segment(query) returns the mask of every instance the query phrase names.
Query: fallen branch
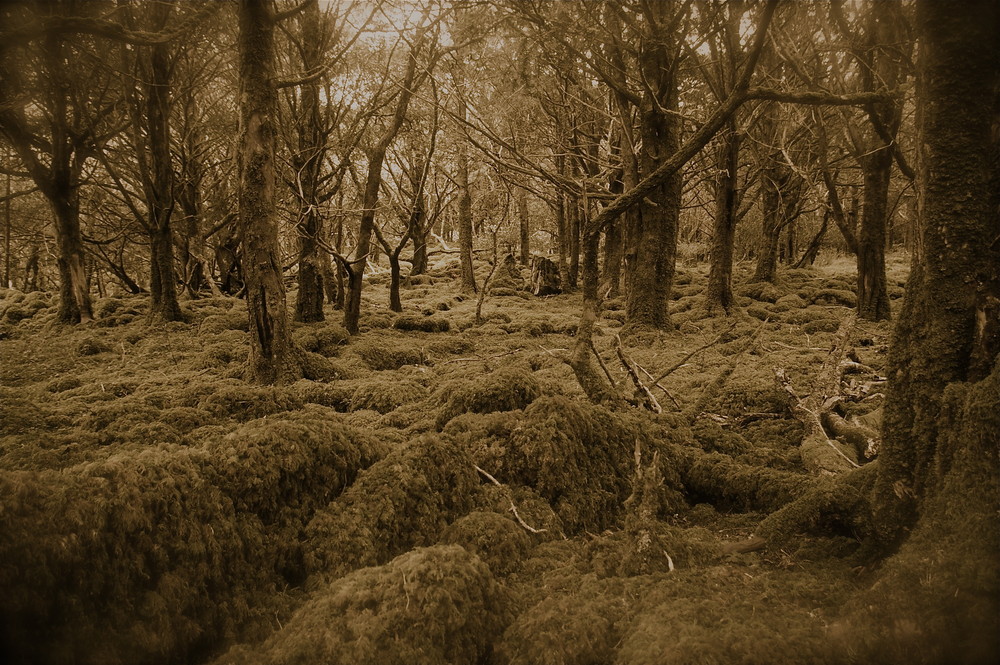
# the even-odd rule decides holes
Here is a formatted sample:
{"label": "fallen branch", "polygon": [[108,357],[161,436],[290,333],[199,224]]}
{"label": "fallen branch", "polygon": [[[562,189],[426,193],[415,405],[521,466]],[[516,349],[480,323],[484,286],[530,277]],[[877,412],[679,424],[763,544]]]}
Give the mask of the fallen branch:
{"label": "fallen branch", "polygon": [[648,377],[652,381],[654,386],[660,388],[669,399],[670,399],[679,411],[683,408],[678,401],[667,388],[662,385],[659,381],[654,378],[649,371],[636,363],[636,367]]}
{"label": "fallen branch", "polygon": [[728,329],[721,333],[715,338],[709,342],[697,348],[686,355],[679,361],[670,367],[654,380],[654,384],[660,382],[672,373],[683,366],[692,358],[699,353],[717,344],[725,335],[733,330],[736,326],[738,322],[734,322]]}
{"label": "fallen branch", "polygon": [[616,334],[616,352],[620,361],[631,379],[636,388],[637,394],[643,395],[643,406],[647,409],[655,413],[659,414],[664,411],[649,388],[643,384],[630,359],[626,356],[622,347],[620,336]]}
{"label": "fallen branch", "polygon": [[[515,504],[512,499],[509,499],[511,511],[520,525],[531,533],[536,534],[544,533],[548,529],[536,529],[527,524],[521,517],[518,512]],[[506,490],[507,488],[488,472],[476,465],[474,465],[475,470],[480,473],[497,486]]]}
{"label": "fallen branch", "polygon": [[592,339],[591,338],[590,345],[592,350],[601,368],[608,379],[611,386],[615,387],[616,383],[609,369],[603,359],[600,355]]}

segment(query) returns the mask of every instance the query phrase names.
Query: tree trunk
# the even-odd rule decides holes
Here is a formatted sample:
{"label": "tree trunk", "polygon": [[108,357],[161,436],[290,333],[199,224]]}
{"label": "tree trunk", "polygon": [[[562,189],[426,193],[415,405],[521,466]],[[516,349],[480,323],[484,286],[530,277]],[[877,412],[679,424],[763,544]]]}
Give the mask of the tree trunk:
{"label": "tree trunk", "polygon": [[57,265],[60,276],[60,302],[56,319],[65,324],[83,323],[93,319],[93,315],[90,296],[87,286],[82,236],[79,218],[79,198],[75,192],[66,191],[61,195],[51,200],[55,218],[57,253]]}
{"label": "tree trunk", "polygon": [[[675,269],[678,222],[681,203],[682,175],[678,169],[651,190],[638,205],[637,213],[629,220],[625,242],[627,282],[625,326],[627,330],[647,328],[663,330],[670,327],[668,304]],[[678,94],[676,84],[675,62],[664,40],[675,37],[664,35],[651,38],[640,54],[640,66],[649,85],[639,108],[641,147],[638,157],[639,176],[645,178],[654,172],[662,162],[675,154],[680,146],[680,123],[678,117]]]}
{"label": "tree trunk", "polygon": [[[602,282],[607,291],[607,298],[618,298],[621,294],[622,253],[623,249],[621,223],[617,220],[607,226],[604,238],[604,258]],[[618,191],[613,193],[622,193]]]}
{"label": "tree trunk", "polygon": [[792,223],[796,216],[802,194],[802,178],[793,172],[790,166],[782,161],[784,156],[779,152],[775,152],[769,158],[768,166],[761,171],[762,185],[762,233],[754,276],[752,282],[772,282],[776,279],[778,256],[778,245],[782,229]]}
{"label": "tree trunk", "polygon": [[[997,302],[1000,297],[1000,243],[997,238],[997,212],[1000,207],[1000,137],[996,125],[995,92],[998,88],[997,5],[986,0],[969,1],[960,12],[947,2],[937,0],[918,3],[918,27],[922,36],[921,49],[922,88],[918,90],[918,126],[921,163],[918,178],[920,251],[915,260],[889,354],[889,384],[884,413],[883,440],[879,477],[876,487],[878,526],[887,538],[899,537],[929,498],[940,489],[953,464],[969,465],[969,455],[986,455],[984,470],[996,473],[996,429],[974,432],[979,442],[957,440],[960,425],[954,403],[971,392],[992,372],[996,374],[1000,339],[996,331]],[[993,502],[995,486],[980,498]],[[997,401],[982,405],[995,414]]]}
{"label": "tree trunk", "polygon": [[390,276],[389,293],[390,301],[389,306],[390,310],[397,313],[403,311],[400,295],[401,269],[399,257],[398,253],[391,253],[387,252],[390,266]]}
{"label": "tree trunk", "polygon": [[409,235],[413,244],[413,251],[411,262],[410,276],[425,274],[428,268],[427,239],[429,229],[425,226],[426,222],[426,216],[422,195],[414,199],[414,206],[409,219]]}
{"label": "tree trunk", "polygon": [[[461,269],[461,289],[469,294],[477,292],[474,270],[473,257],[473,236],[472,197],[470,183],[468,156],[464,151],[459,157],[457,180],[460,191],[458,205],[458,220],[459,242]],[[463,115],[465,109],[463,104]]]}
{"label": "tree trunk", "polygon": [[[174,262],[171,220],[174,204],[174,182],[172,157],[170,145],[170,82],[171,68],[168,44],[157,44],[150,47],[149,80],[145,84],[146,119],[150,174],[146,184],[146,201],[149,212],[148,224],[151,253],[150,261],[151,267],[150,289],[151,299],[149,318],[154,321],[179,321],[183,319],[177,296],[177,282]],[[170,15],[171,5],[166,2],[154,6],[156,22],[154,29],[162,29]]]}
{"label": "tree trunk", "polygon": [[886,222],[888,211],[889,184],[892,164],[892,156],[889,147],[885,146],[875,153],[863,158],[864,184],[860,229],[857,238],[858,293],[857,310],[859,317],[871,321],[887,320],[891,314],[887,288],[885,266]]}
{"label": "tree trunk", "polygon": [[[320,177],[325,154],[325,136],[322,127],[319,80],[301,86],[297,123],[298,145],[292,156],[292,163],[298,175],[301,194],[299,220],[296,226],[298,245],[298,286],[294,319],[301,322],[316,322],[324,320],[323,261],[327,258],[320,248],[319,239],[322,233],[323,221],[320,211]],[[302,46],[300,52],[303,71],[310,72],[322,66],[323,42],[320,27],[320,12],[318,0],[313,0],[305,6],[299,17]]]}
{"label": "tree trunk", "polygon": [[517,201],[519,224],[519,232],[520,246],[519,261],[522,266],[528,266],[530,263],[530,221],[528,215],[528,206],[527,191],[520,187],[518,191]]}
{"label": "tree trunk", "polygon": [[274,70],[274,42],[273,3],[268,0],[242,0],[239,6],[239,78],[240,82],[239,221],[243,239],[243,263],[250,328],[249,378],[258,383],[290,383],[302,377],[301,361],[291,339],[281,267],[278,258],[278,234],[275,201],[275,167],[277,94],[273,84]]}
{"label": "tree trunk", "polygon": [[732,276],[734,239],[737,220],[737,173],[741,138],[736,131],[735,121],[731,120],[717,152],[717,165],[718,173],[715,184],[716,205],[713,223],[713,236],[710,254],[710,266],[706,296],[708,311],[720,309],[729,314],[733,305]]}
{"label": "tree trunk", "polygon": [[581,200],[574,195],[569,195],[567,199],[567,211],[566,220],[568,239],[567,247],[568,253],[567,277],[566,288],[571,291],[577,289],[580,266],[580,254]]}

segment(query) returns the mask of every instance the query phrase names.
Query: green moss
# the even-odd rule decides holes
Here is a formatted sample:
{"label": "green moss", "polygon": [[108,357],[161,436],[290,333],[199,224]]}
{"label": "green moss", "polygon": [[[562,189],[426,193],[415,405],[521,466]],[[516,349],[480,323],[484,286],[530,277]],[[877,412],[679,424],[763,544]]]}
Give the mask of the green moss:
{"label": "green moss", "polygon": [[390,341],[383,339],[368,339],[353,345],[353,347],[360,358],[373,370],[395,370],[407,365],[420,365],[425,363],[425,354],[422,348],[410,342],[404,342],[400,339],[394,339]]}
{"label": "green moss", "polygon": [[103,340],[96,338],[86,338],[79,341],[76,346],[76,351],[79,356],[91,356],[110,351],[111,349],[110,345]]}
{"label": "green moss", "polygon": [[362,566],[381,564],[411,547],[433,543],[447,523],[464,514],[471,508],[478,481],[473,465],[466,452],[449,440],[438,436],[423,436],[394,451],[363,473],[353,485],[325,509],[318,512],[308,526],[306,560],[309,571],[335,577]]}
{"label": "green moss", "polygon": [[552,593],[516,618],[504,633],[497,648],[501,661],[514,665],[594,665],[615,662],[614,655],[621,634],[617,624],[627,611],[626,597],[617,589],[622,585],[614,580],[593,581],[584,577],[579,588],[571,591]]}
{"label": "green moss", "polygon": [[303,402],[292,391],[282,388],[266,386],[255,386],[231,379],[216,382],[214,389],[199,400],[197,406],[217,417],[229,417],[241,422],[285,411],[301,408]]}
{"label": "green moss", "polygon": [[383,414],[391,412],[404,404],[422,399],[428,394],[425,387],[412,380],[403,379],[390,381],[372,380],[360,382],[351,397],[349,410],[354,411],[365,409],[370,409]]}
{"label": "green moss", "polygon": [[531,542],[525,530],[513,520],[494,512],[474,511],[456,521],[444,530],[439,543],[460,545],[477,556],[487,564],[495,576],[504,577],[515,571],[527,555]]}
{"label": "green moss", "polygon": [[[535,489],[556,511],[568,532],[573,533],[585,528],[599,530],[615,523],[622,513],[622,504],[631,492],[634,469],[634,451],[638,440],[647,454],[657,448],[652,438],[654,428],[639,419],[611,412],[603,408],[561,397],[541,397],[529,406],[507,440],[500,437],[477,448],[477,463],[506,483],[524,485]],[[668,453],[664,451],[662,459],[666,473],[666,489],[675,493],[679,483]]]}
{"label": "green moss", "polygon": [[500,411],[510,411],[524,408],[539,396],[540,388],[537,380],[532,373],[516,368],[504,368],[468,381],[453,382],[445,385],[439,390],[436,396],[442,406],[437,419],[437,426],[440,430],[453,418],[464,413],[490,413]]}
{"label": "green moss", "polygon": [[412,316],[400,316],[394,321],[393,326],[395,329],[405,331],[419,331],[431,333],[447,332],[450,328],[450,324],[448,320],[444,318],[433,316]]}
{"label": "green moss", "polygon": [[344,664],[377,663],[381,665],[475,665],[486,662],[493,636],[502,630],[505,620],[503,595],[486,565],[476,557],[458,546],[437,546],[411,551],[380,567],[359,570],[322,588],[292,618],[284,627],[257,650],[236,649],[217,661],[220,665],[316,663]]}

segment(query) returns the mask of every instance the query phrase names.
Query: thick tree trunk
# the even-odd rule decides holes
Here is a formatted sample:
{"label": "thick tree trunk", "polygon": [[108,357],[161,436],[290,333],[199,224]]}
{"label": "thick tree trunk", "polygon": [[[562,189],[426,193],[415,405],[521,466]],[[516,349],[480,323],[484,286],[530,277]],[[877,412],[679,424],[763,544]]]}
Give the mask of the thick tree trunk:
{"label": "thick tree trunk", "polygon": [[410,276],[425,274],[428,268],[427,239],[429,229],[424,225],[426,224],[423,197],[419,196],[414,202],[414,206],[409,219],[409,235],[413,244],[413,251],[411,262]]}
{"label": "thick tree trunk", "polygon": [[390,273],[389,296],[390,302],[389,307],[392,312],[403,312],[400,295],[401,269],[398,253],[387,253],[390,266]]}
{"label": "thick tree trunk", "polygon": [[[625,234],[625,247],[627,282],[625,326],[627,330],[647,328],[663,330],[670,327],[668,305],[675,269],[678,223],[681,204],[682,176],[679,169],[649,191],[638,205],[637,213],[630,218]],[[640,105],[640,123],[641,147],[638,157],[639,176],[644,178],[650,175],[666,160],[674,155],[680,147],[680,129],[675,64],[667,46],[662,40],[651,40],[640,55],[640,64],[649,87]],[[660,36],[668,40],[674,36]]]}
{"label": "thick tree trunk", "polygon": [[802,178],[793,172],[791,168],[782,161],[783,157],[779,151],[770,156],[768,166],[762,170],[762,222],[761,237],[755,271],[753,278],[753,282],[772,282],[776,279],[778,258],[778,245],[782,229],[794,221],[802,194]]}
{"label": "thick tree trunk", "polygon": [[888,319],[891,314],[887,288],[885,266],[886,224],[888,209],[889,184],[893,157],[887,146],[877,152],[864,158],[864,185],[862,211],[857,247],[858,285],[858,316],[864,319],[875,321]]}
{"label": "thick tree trunk", "polygon": [[93,315],[90,296],[87,284],[82,236],[79,218],[79,199],[75,192],[67,192],[50,200],[54,211],[57,249],[57,265],[60,277],[60,302],[56,320],[68,324],[83,323],[93,319]]}
{"label": "thick tree trunk", "polygon": [[715,184],[716,205],[713,223],[713,236],[710,254],[710,265],[706,295],[708,311],[719,309],[729,313],[733,305],[732,278],[734,237],[737,220],[737,173],[739,162],[740,137],[736,130],[735,121],[731,121],[717,152],[717,165],[718,173]]}
{"label": "thick tree trunk", "polygon": [[240,84],[239,221],[243,239],[243,262],[250,330],[249,378],[258,383],[289,383],[302,377],[301,359],[291,339],[281,267],[278,258],[278,234],[275,204],[275,167],[277,94],[273,84],[274,68],[274,44],[273,3],[268,0],[242,0],[239,6],[239,64]]}
{"label": "thick tree trunk", "polygon": [[617,220],[607,226],[604,237],[603,273],[601,279],[602,283],[607,290],[607,298],[618,298],[621,294],[621,284],[623,247],[621,227],[621,223]]}
{"label": "thick tree trunk", "polygon": [[[996,430],[979,430],[978,442],[956,440],[960,414],[953,403],[996,369],[1000,342],[996,321],[1000,290],[1000,242],[996,241],[1000,206],[1000,135],[996,122],[996,92],[1000,87],[996,4],[987,0],[975,0],[956,12],[950,3],[939,1],[918,2],[918,25],[921,35],[922,88],[918,89],[918,129],[922,151],[918,178],[920,251],[914,263],[890,351],[880,470],[876,489],[878,526],[889,541],[900,536],[930,496],[939,491],[953,464],[985,456],[983,472],[996,473]],[[992,502],[995,498],[995,486],[980,499]],[[997,402],[992,402],[986,409],[995,413]]]}

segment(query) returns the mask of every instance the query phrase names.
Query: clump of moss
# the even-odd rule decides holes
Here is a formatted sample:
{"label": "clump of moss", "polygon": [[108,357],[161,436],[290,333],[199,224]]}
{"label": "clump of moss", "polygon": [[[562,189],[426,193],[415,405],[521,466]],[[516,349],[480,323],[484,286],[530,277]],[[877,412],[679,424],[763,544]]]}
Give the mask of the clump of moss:
{"label": "clump of moss", "polygon": [[0,634],[9,662],[66,662],[117,663],[179,660],[199,652],[251,620],[253,606],[264,608],[277,579],[273,571],[274,552],[265,549],[258,520],[234,513],[230,500],[202,472],[212,462],[206,453],[157,448],[60,471],[0,472],[0,495],[4,508],[0,516],[0,585],[6,590],[0,602]]}
{"label": "clump of moss", "polygon": [[366,340],[354,345],[357,355],[373,370],[395,370],[407,365],[420,365],[425,363],[426,359],[423,349],[411,343],[397,342],[393,343],[381,338],[381,340]]}
{"label": "clump of moss", "polygon": [[411,547],[433,543],[447,523],[464,514],[471,508],[478,481],[472,462],[465,451],[446,438],[425,435],[394,451],[363,473],[351,487],[327,507],[316,514],[307,528],[306,563],[310,571],[336,577],[362,566],[379,565]]}
{"label": "clump of moss", "polygon": [[202,320],[198,327],[199,332],[203,334],[216,334],[224,332],[228,330],[235,330],[246,332],[249,330],[249,319],[245,310],[239,310],[235,309],[221,314],[209,315]]}
{"label": "clump of moss", "polygon": [[328,407],[340,412],[349,412],[352,398],[357,386],[356,381],[340,381],[332,383],[319,382],[306,379],[301,379],[289,388],[302,402],[309,404],[316,404]]}
{"label": "clump of moss", "polygon": [[779,312],[785,312],[791,310],[804,308],[807,304],[806,300],[796,293],[792,293],[783,296],[776,300],[775,303],[774,311]]}
{"label": "clump of moss", "polygon": [[682,461],[680,473],[689,498],[696,500],[709,499],[716,505],[741,510],[777,510],[803,494],[813,482],[810,476],[751,465],[742,464],[721,453],[688,453]]}
{"label": "clump of moss", "polygon": [[66,376],[57,377],[49,381],[46,385],[46,391],[54,393],[59,393],[79,388],[83,383],[79,376],[75,375],[64,375]]}
{"label": "clump of moss", "polygon": [[216,382],[214,389],[199,400],[197,406],[219,418],[228,417],[242,422],[285,411],[301,408],[302,400],[290,390],[271,386],[255,386],[233,379]]}
{"label": "clump of moss", "polygon": [[503,368],[472,380],[446,384],[438,393],[437,397],[442,406],[437,419],[437,426],[440,430],[454,417],[464,413],[488,413],[523,409],[540,395],[541,391],[537,380],[532,373],[518,368]]}
{"label": "clump of moss", "polygon": [[450,329],[450,324],[448,320],[442,317],[430,316],[418,316],[410,315],[408,316],[400,316],[394,321],[393,326],[395,329],[405,331],[418,331],[431,333],[446,332]]}
{"label": "clump of moss", "polygon": [[824,318],[822,319],[816,319],[805,323],[802,328],[803,332],[808,334],[827,333],[836,332],[840,326],[841,320],[833,318]]}
{"label": "clump of moss", "polygon": [[[622,505],[631,492],[635,465],[634,456],[637,441],[646,452],[657,448],[651,436],[654,427],[632,416],[614,413],[604,408],[562,397],[541,397],[526,408],[519,424],[507,440],[499,439],[477,449],[477,463],[507,483],[525,485],[534,489],[552,506],[570,534],[584,529],[599,530],[614,524],[622,513]],[[682,502],[675,490],[680,486],[675,472],[671,470],[670,454],[663,451],[663,464],[666,474],[666,487],[673,492],[679,506]]]}
{"label": "clump of moss", "polygon": [[615,662],[614,654],[622,631],[617,625],[628,610],[625,595],[611,589],[622,586],[614,580],[594,581],[591,576],[578,581],[579,589],[552,593],[518,616],[505,631],[497,649],[502,661],[514,665],[589,665]]}
{"label": "clump of moss", "polygon": [[737,288],[737,293],[742,296],[745,296],[757,301],[761,301],[770,303],[774,303],[780,298],[786,294],[785,290],[769,282],[755,282],[743,285]]}
{"label": "clump of moss", "polygon": [[210,412],[198,408],[185,406],[177,406],[166,409],[159,413],[159,420],[173,427],[178,431],[184,434],[189,433],[194,430],[207,425],[215,424],[216,421]]}
{"label": "clump of moss", "polygon": [[531,542],[524,529],[512,520],[493,512],[474,511],[454,522],[441,534],[440,543],[460,545],[483,560],[490,568],[494,575],[504,577],[515,571],[527,555]]}
{"label": "clump of moss", "polygon": [[350,400],[349,410],[354,411],[370,409],[382,414],[389,413],[404,404],[422,399],[428,394],[425,387],[412,380],[403,379],[389,382],[378,380],[363,381],[359,383]]}
{"label": "clump of moss", "polygon": [[461,547],[445,545],[418,549],[400,556],[384,566],[363,569],[335,581],[315,594],[314,598],[301,607],[284,627],[257,650],[235,649],[219,660],[219,664],[290,663],[320,662],[333,664],[376,663],[383,665],[476,665],[487,660],[493,636],[503,629],[506,619],[503,594],[484,563]]}
{"label": "clump of moss", "polygon": [[302,327],[296,330],[293,336],[295,343],[306,351],[316,353],[326,357],[336,356],[351,337],[342,325],[327,322]]}
{"label": "clump of moss", "polygon": [[96,338],[84,338],[77,343],[76,348],[77,354],[81,356],[91,356],[110,351],[111,347],[103,340]]}
{"label": "clump of moss", "polygon": [[359,330],[366,331],[391,328],[396,315],[387,312],[373,312],[364,314],[360,317],[359,326]]}
{"label": "clump of moss", "polygon": [[0,392],[0,432],[10,435],[21,434],[45,428],[47,426],[46,411],[34,402],[23,397],[8,389]]}

